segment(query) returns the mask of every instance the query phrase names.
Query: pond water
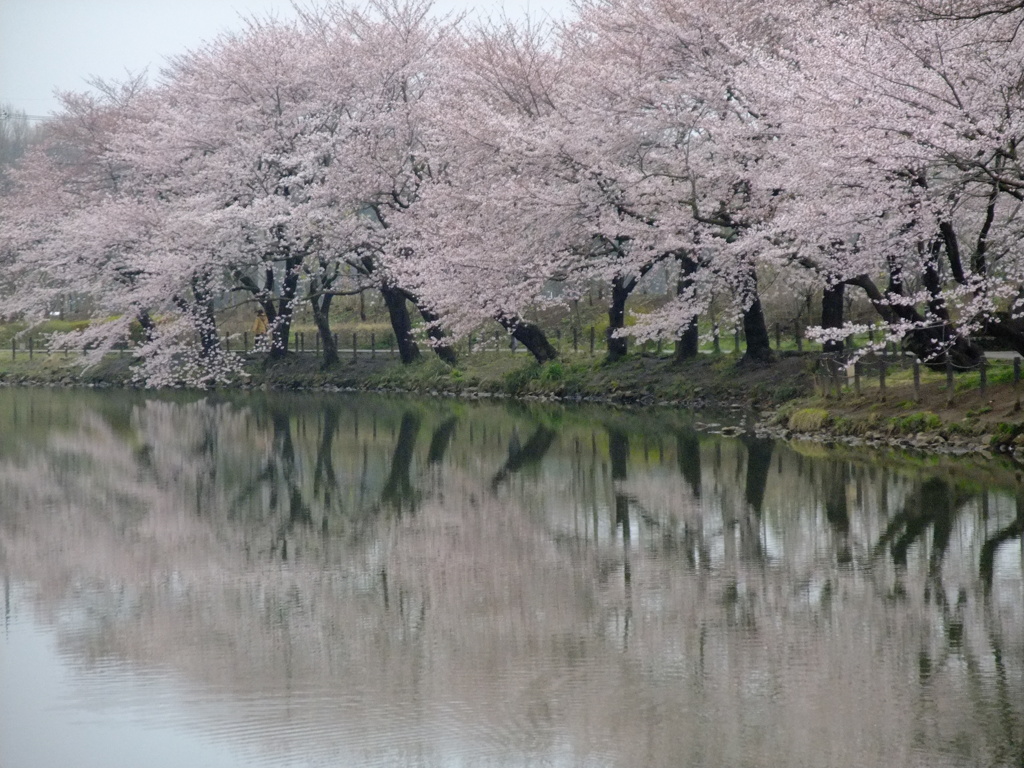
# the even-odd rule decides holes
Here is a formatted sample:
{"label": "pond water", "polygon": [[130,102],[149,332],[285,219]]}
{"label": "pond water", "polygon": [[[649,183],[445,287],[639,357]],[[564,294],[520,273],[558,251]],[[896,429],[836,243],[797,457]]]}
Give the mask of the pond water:
{"label": "pond water", "polygon": [[0,389],[0,767],[5,768],[448,766],[1020,766],[1024,761],[1024,496],[1011,466],[834,449],[708,434],[709,417],[668,410],[639,411],[346,395],[153,396],[142,393]]}

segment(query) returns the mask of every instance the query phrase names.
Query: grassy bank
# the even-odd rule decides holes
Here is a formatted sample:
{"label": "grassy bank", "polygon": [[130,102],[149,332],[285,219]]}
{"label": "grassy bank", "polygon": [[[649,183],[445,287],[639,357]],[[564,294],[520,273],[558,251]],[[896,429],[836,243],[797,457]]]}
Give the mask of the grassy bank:
{"label": "grassy bank", "polygon": [[[612,365],[586,355],[570,355],[540,366],[526,355],[502,351],[463,355],[458,366],[450,367],[431,356],[418,363],[404,366],[389,353],[344,355],[340,364],[324,371],[313,354],[292,354],[268,366],[260,356],[247,359],[245,375],[230,385],[239,388],[262,388],[288,390],[321,389],[356,389],[446,393],[468,396],[506,396],[599,400],[627,403],[718,404],[741,404],[759,407],[774,406],[810,391],[812,382],[805,357],[784,355],[771,367],[737,366],[733,355],[706,356],[680,365],[665,357],[634,355]],[[30,385],[133,386],[131,357],[111,355],[98,365],[83,369],[78,358],[57,353],[50,355],[36,352],[31,360],[22,352],[14,358],[0,354],[0,383]]]}
{"label": "grassy bank", "polygon": [[916,385],[911,368],[895,369],[882,388],[877,380],[864,379],[856,389],[847,379],[838,393],[829,381],[815,376],[815,394],[794,399],[782,405],[772,415],[768,423],[784,436],[802,436],[817,440],[828,439],[857,444],[894,445],[933,450],[944,449],[1020,452],[1024,447],[1024,420],[1021,409],[1024,386],[1014,383],[1012,361],[991,361],[987,367],[984,387],[977,371],[957,375],[951,385],[944,372],[921,370]]}

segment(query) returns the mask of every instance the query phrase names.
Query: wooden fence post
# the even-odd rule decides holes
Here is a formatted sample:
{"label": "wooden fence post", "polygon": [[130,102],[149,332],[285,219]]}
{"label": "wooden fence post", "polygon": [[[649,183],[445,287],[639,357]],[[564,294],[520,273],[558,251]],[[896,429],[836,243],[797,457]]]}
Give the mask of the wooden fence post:
{"label": "wooden fence post", "polygon": [[11,343],[12,357],[12,361],[16,359],[16,355],[17,343],[16,338],[12,338]]}
{"label": "wooden fence post", "polygon": [[375,336],[375,332],[371,331],[371,337],[370,335],[371,343],[371,358],[375,358],[376,348]]}
{"label": "wooden fence post", "polygon": [[594,356],[595,350],[595,330],[592,325],[589,330],[589,335],[590,357]]}
{"label": "wooden fence post", "polygon": [[913,384],[914,400],[919,403],[921,401],[920,386],[920,361],[915,355],[913,362]]}
{"label": "wooden fence post", "polygon": [[945,365],[946,373],[947,405],[952,405],[954,394],[954,388],[953,365],[951,359],[947,352]]}
{"label": "wooden fence post", "polygon": [[33,337],[29,334],[28,341],[28,347],[29,359],[32,360],[34,352],[33,345]]}
{"label": "wooden fence post", "polygon": [[1021,357],[1014,357],[1013,362],[1013,387],[1015,395],[1015,411],[1020,411],[1021,407],[1021,403],[1019,387],[1021,368]]}
{"label": "wooden fence post", "polygon": [[357,332],[353,332],[352,337],[352,358],[353,364],[357,359]]}

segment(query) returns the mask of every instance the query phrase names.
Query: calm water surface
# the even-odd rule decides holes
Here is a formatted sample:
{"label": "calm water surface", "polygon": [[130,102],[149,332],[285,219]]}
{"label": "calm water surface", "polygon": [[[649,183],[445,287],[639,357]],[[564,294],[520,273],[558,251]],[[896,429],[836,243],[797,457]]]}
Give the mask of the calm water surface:
{"label": "calm water surface", "polygon": [[844,451],[708,434],[697,416],[665,410],[641,412],[360,396],[160,397],[121,393],[0,390],[0,768],[305,766],[623,766],[1018,766],[1024,765],[1024,496],[1011,467]]}

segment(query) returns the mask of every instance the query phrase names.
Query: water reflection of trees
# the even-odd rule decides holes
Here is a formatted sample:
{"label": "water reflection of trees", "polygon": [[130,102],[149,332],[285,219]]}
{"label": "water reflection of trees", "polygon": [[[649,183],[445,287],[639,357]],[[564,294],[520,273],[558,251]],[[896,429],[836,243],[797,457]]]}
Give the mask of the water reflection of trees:
{"label": "water reflection of trees", "polygon": [[[402,721],[412,700],[426,707],[436,694],[465,703],[464,714],[520,752],[542,759],[567,738],[581,754],[607,752],[621,765],[768,764],[781,753],[807,764],[892,764],[892,746],[916,742],[930,759],[953,754],[954,762],[1005,764],[1024,741],[1021,559],[1009,545],[1021,536],[1021,497],[1015,487],[959,476],[947,466],[932,469],[744,438],[702,436],[684,416],[373,399],[269,397],[248,402],[132,400],[83,405],[74,418],[50,419],[0,464],[0,556],[8,573],[37,583],[55,610],[85,589],[96,621],[65,640],[76,653],[109,653],[140,662],[174,663],[194,680],[241,696],[287,697],[286,691],[319,691],[321,705],[341,683]],[[342,714],[328,704],[302,715],[329,730]],[[679,718],[695,701],[706,716]],[[284,558],[289,566],[268,571],[262,565]],[[361,728],[386,728],[365,714]],[[625,728],[644,735],[635,741],[620,737]],[[44,420],[42,398],[32,408]]]}

